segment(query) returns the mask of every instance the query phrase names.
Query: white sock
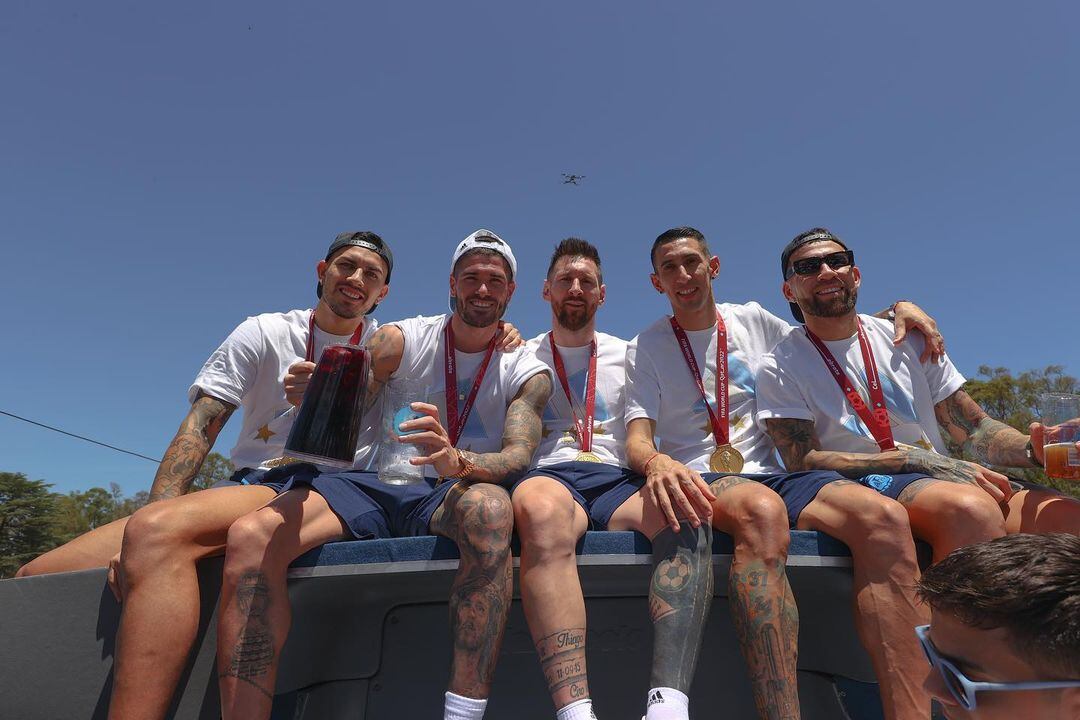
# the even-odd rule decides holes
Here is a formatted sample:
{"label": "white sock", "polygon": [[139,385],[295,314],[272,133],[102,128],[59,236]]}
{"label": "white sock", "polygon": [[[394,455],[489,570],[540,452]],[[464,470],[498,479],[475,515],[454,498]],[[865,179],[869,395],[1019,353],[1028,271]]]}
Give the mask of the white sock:
{"label": "white sock", "polygon": [[487,699],[473,699],[457,695],[448,691],[445,693],[444,714],[444,720],[482,720],[486,707]]}
{"label": "white sock", "polygon": [[556,714],[556,720],[597,720],[597,717],[593,711],[591,699],[586,698],[569,704],[558,710]]}
{"label": "white sock", "polygon": [[689,720],[687,695],[675,689],[666,687],[651,688],[648,692],[646,720]]}

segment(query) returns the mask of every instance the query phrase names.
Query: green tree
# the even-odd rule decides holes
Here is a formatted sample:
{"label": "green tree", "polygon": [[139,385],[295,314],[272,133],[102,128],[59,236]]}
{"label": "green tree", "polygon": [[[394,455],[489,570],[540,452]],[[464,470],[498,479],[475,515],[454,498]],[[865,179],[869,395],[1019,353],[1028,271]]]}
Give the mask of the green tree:
{"label": "green tree", "polygon": [[[1080,394],[1080,380],[1064,373],[1064,366],[1052,365],[1040,370],[1029,370],[1014,376],[1009,369],[1001,367],[979,366],[977,378],[969,380],[964,387],[965,391],[992,417],[1008,424],[1026,434],[1031,423],[1038,420],[1041,415],[1039,404],[1039,394],[1051,392]],[[1075,497],[1080,497],[1080,483],[1049,478],[1040,469],[1026,469],[1022,471],[1010,468],[1009,473],[1022,475],[1023,479],[1048,485]],[[964,453],[953,446],[952,451],[959,456]]]}
{"label": "green tree", "polygon": [[23,473],[0,472],[0,578],[12,576],[19,567],[34,557],[45,548],[51,547],[52,535],[52,517],[55,507],[56,497],[49,489],[51,485],[40,480],[29,480]]}
{"label": "green tree", "polygon": [[197,475],[192,482],[192,491],[207,489],[220,480],[226,480],[234,473],[234,468],[228,459],[216,452],[210,452],[205,459]]}

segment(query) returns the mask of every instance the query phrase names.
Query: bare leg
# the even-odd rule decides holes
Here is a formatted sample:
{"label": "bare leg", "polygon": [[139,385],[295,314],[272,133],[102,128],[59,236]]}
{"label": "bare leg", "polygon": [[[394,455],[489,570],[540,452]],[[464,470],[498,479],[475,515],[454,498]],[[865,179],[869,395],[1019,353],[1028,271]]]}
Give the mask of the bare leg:
{"label": "bare leg", "polygon": [[898,500],[907,510],[912,531],[917,538],[929,542],[933,549],[933,562],[938,562],[955,549],[1005,535],[1005,521],[1000,507],[989,494],[979,488],[927,478],[910,483],[900,494]]}
{"label": "bare leg", "polygon": [[515,522],[521,542],[520,586],[524,611],[554,705],[556,709],[589,697],[585,648],[586,612],[576,562],[575,544],[588,527],[588,516],[564,486],[550,477],[539,476],[526,479],[516,490],[512,500]]}
{"label": "bare leg", "polygon": [[101,526],[79,536],[62,545],[39,556],[17,570],[16,577],[23,577],[87,569],[94,569],[108,566],[111,559],[120,552],[124,532],[129,516]]}
{"label": "bare leg", "polygon": [[128,720],[164,718],[195,639],[200,613],[200,598],[195,565],[198,559],[221,553],[228,528],[237,519],[274,497],[273,489],[257,486],[242,486],[208,490],[154,503],[141,509],[130,518],[125,531],[121,561],[121,578],[124,602],[116,643],[113,692],[109,710],[109,718]]}
{"label": "bare leg", "polygon": [[710,484],[715,494],[713,523],[716,528],[733,536],[735,546],[729,584],[731,610],[743,655],[747,664],[759,717],[765,720],[787,720],[800,718],[796,672],[798,632],[798,611],[787,579],[785,566],[790,535],[786,509],[782,500],[776,493],[753,481],[732,476],[719,479]]}
{"label": "bare leg", "polygon": [[930,697],[922,687],[925,659],[913,632],[914,626],[928,622],[928,611],[916,603],[914,589],[919,573],[907,512],[901,504],[853,482],[844,480],[834,482],[821,489],[816,497],[799,516],[798,528],[824,531],[846,543],[852,552],[854,571],[854,610],[856,626],[861,641],[870,656],[879,685],[886,720],[926,720],[930,714]]}
{"label": "bare leg", "polygon": [[513,526],[513,513],[509,496],[505,490],[493,484],[466,484],[459,482],[448,494],[432,518],[431,531],[457,542],[461,558],[450,596],[451,630],[454,648],[449,689],[453,694],[476,699],[485,699],[489,696],[492,678],[505,627],[512,594],[512,559],[510,551],[510,538]]}
{"label": "bare leg", "polygon": [[331,509],[323,497],[308,487],[299,487],[282,494],[263,507],[242,517],[232,524],[228,532],[218,626],[218,665],[223,719],[268,718],[271,712],[278,660],[290,627],[291,617],[286,580],[287,568],[293,560],[308,549],[346,536],[348,528]]}
{"label": "bare leg", "polygon": [[1051,490],[1023,489],[1014,494],[1008,503],[1001,508],[1005,514],[1007,533],[1045,533],[1062,532],[1072,534],[1080,534],[1080,501]]}

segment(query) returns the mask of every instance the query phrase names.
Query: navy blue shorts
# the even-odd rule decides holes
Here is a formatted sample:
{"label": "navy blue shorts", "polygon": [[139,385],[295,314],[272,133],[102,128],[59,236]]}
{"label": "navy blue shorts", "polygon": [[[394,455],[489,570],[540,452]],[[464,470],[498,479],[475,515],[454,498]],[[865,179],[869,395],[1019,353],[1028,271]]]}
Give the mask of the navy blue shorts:
{"label": "navy blue shorts", "polygon": [[572,461],[534,468],[526,472],[522,480],[515,482],[511,489],[511,495],[525,479],[538,476],[550,477],[566,487],[576,502],[583,508],[590,519],[591,529],[605,530],[615,510],[644,485],[644,478],[628,469],[604,463]]}
{"label": "navy blue shorts", "polygon": [[[799,517],[803,511],[814,499],[821,489],[832,482],[849,479],[833,471],[803,471],[792,473],[764,474],[741,474],[737,476],[753,480],[767,486],[779,495],[785,504],[791,528],[795,528]],[[885,475],[871,474],[854,481],[895,500],[903,489],[913,482],[928,477],[924,474],[911,473],[909,474]],[[719,478],[729,476],[730,473],[706,473],[702,476],[708,484]]]}
{"label": "navy blue shorts", "polygon": [[323,497],[335,514],[341,518],[356,539],[365,539],[429,535],[431,518],[443,501],[446,494],[457,482],[448,481],[436,486],[437,479],[427,477],[421,482],[402,485],[387,484],[379,480],[376,472],[362,471],[321,472],[313,465],[306,463],[295,463],[268,470],[239,470],[227,483],[232,484],[257,484],[273,487],[279,494],[299,486],[309,486]]}

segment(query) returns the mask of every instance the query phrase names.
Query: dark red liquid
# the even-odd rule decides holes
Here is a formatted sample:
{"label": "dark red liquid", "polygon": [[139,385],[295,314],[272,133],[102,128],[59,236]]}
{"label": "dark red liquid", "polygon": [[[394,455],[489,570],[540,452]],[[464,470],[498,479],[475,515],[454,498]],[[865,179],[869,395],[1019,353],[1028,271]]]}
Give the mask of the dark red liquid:
{"label": "dark red liquid", "polygon": [[332,345],[324,349],[304,395],[303,400],[285,446],[286,453],[298,453],[328,460],[337,465],[352,465],[362,420],[369,358],[365,349],[349,345]]}

